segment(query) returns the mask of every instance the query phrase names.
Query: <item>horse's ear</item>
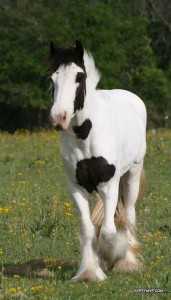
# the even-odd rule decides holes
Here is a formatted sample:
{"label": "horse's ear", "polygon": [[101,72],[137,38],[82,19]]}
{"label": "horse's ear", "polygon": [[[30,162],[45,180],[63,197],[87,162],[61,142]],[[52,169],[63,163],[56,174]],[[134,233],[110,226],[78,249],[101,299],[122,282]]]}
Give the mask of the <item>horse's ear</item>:
{"label": "horse's ear", "polygon": [[50,52],[52,56],[55,55],[57,51],[55,46],[53,42],[51,40],[50,45]]}
{"label": "horse's ear", "polygon": [[84,53],[84,48],[81,42],[77,40],[76,39],[75,44],[77,53],[80,61],[84,60],[83,59]]}

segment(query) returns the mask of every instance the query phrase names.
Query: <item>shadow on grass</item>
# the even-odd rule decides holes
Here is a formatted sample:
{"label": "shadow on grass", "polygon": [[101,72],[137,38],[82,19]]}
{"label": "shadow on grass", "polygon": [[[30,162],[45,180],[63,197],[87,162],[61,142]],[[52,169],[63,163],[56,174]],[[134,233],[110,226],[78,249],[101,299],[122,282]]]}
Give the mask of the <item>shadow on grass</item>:
{"label": "shadow on grass", "polygon": [[61,260],[58,260],[54,258],[46,258],[44,259],[36,259],[28,261],[29,262],[14,264],[8,264],[4,265],[3,270],[3,275],[6,276],[17,276],[17,275],[21,277],[32,277],[37,278],[35,277],[48,278],[52,277],[51,278],[55,277],[57,270],[58,272],[58,276],[61,280],[65,280],[67,271],[71,271],[71,275],[75,271],[76,263],[72,261],[67,261],[65,262]]}

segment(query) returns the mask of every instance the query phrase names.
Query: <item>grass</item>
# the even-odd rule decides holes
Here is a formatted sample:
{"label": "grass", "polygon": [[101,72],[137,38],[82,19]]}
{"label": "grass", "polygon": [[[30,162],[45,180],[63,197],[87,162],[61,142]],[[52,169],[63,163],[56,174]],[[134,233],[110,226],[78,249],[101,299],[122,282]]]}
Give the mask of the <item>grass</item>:
{"label": "grass", "polygon": [[[41,132],[29,134],[28,132],[17,132],[13,135],[6,133],[0,133],[0,259],[1,268],[0,279],[0,299],[62,299],[158,299],[170,299],[171,286],[170,265],[170,248],[171,226],[170,218],[171,198],[171,131],[167,130],[158,130],[156,134],[148,133],[148,145],[145,166],[148,184],[143,201],[137,204],[137,219],[138,237],[141,244],[141,252],[145,268],[139,273],[107,273],[107,280],[101,283],[82,283],[70,284],[69,280],[76,271],[80,257],[78,238],[78,218],[69,196],[66,185],[65,177],[59,151],[59,135],[55,132]],[[15,267],[33,259],[41,259],[54,275],[53,277],[37,276],[40,270],[38,265],[33,266],[31,271],[24,271],[24,275]],[[142,294],[132,293],[130,291],[137,288],[159,288],[165,292],[160,294],[154,293]],[[3,272],[7,265],[14,266],[13,272]],[[54,258],[60,260],[57,265],[53,263]],[[69,261],[68,265],[62,263]]]}

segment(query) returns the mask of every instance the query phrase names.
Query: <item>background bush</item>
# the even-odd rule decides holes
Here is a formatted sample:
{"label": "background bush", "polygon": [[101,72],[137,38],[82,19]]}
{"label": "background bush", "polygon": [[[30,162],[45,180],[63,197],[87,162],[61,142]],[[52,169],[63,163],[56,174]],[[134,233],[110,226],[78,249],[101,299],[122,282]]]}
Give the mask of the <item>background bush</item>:
{"label": "background bush", "polygon": [[86,1],[66,0],[40,0],[36,1],[30,0],[19,1],[15,0],[1,0],[0,7],[0,57],[1,61],[0,84],[0,129],[12,131],[18,128],[25,128],[32,129],[36,127],[49,127],[49,109],[52,104],[50,95],[48,90],[50,73],[47,66],[47,58],[49,51],[49,41],[52,40],[64,44],[72,43],[76,39],[80,39],[87,49],[91,51],[95,59],[97,67],[101,70],[102,77],[99,87],[108,89],[115,88],[127,89],[136,93],[145,101],[148,111],[148,127],[157,126],[163,127],[171,125],[170,117],[171,111],[171,2],[167,0],[162,1],[156,0],[134,0],[129,3],[125,0],[90,0]]}

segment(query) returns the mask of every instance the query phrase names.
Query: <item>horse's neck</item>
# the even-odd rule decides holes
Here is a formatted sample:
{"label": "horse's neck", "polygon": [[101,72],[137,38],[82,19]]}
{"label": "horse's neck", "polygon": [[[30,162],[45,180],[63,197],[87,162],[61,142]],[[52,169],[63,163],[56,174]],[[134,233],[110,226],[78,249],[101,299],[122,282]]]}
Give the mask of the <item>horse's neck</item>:
{"label": "horse's neck", "polygon": [[[75,127],[80,127],[85,121],[90,120],[93,125],[93,129],[95,126],[95,119],[98,112],[97,110],[97,106],[99,106],[99,97],[97,91],[90,88],[89,90],[87,87],[87,90],[84,101],[84,106],[82,110],[78,111],[77,112],[74,117],[71,121],[69,127],[64,133],[64,134],[66,137],[68,139],[73,143],[79,147],[77,148],[88,147],[86,146],[90,145],[90,134],[86,140],[78,139],[73,129]],[[91,130],[90,133],[91,135]],[[82,142],[83,140],[83,144]]]}
{"label": "horse's neck", "polygon": [[78,111],[75,117],[74,121],[76,124],[74,125],[80,126],[85,120],[90,118],[90,114],[91,115],[96,112],[95,111],[97,99],[97,91],[95,90],[88,90],[87,88],[87,92],[85,96],[84,102],[84,106],[82,110]]}
{"label": "horse's neck", "polygon": [[82,110],[78,111],[71,122],[71,127],[76,126],[80,126],[86,119],[90,119],[90,116],[94,115],[97,113],[96,108],[97,110],[98,100],[98,94],[96,90],[94,89],[87,89],[87,90],[84,101],[84,106]]}

